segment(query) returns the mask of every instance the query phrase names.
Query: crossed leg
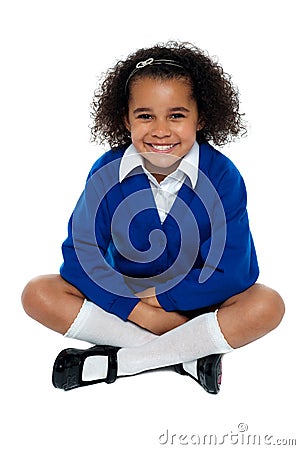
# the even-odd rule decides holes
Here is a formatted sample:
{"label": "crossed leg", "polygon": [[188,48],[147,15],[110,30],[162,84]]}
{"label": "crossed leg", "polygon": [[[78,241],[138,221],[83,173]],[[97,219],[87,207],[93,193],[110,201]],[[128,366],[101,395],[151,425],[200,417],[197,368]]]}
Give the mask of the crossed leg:
{"label": "crossed leg", "polygon": [[[230,298],[220,305],[217,315],[213,312],[201,315],[182,324],[159,336],[129,321],[125,322],[119,318],[102,310],[91,302],[86,302],[81,292],[57,275],[46,275],[33,280],[26,286],[22,295],[22,300],[25,311],[33,318],[53,330],[71,337],[99,345],[103,344],[122,347],[118,354],[118,375],[129,375],[151,369],[177,364],[182,362],[187,364],[189,374],[194,371],[196,360],[205,356],[212,354],[224,353],[247,344],[261,337],[269,332],[279,324],[284,314],[284,304],[279,294],[266,286],[255,284],[245,291]],[[97,363],[96,372],[102,369],[102,374],[107,372],[107,359],[105,365]],[[88,363],[84,366],[86,373],[90,372],[89,363],[94,371],[92,358],[87,358]]]}
{"label": "crossed leg", "polygon": [[277,327],[281,321],[284,315],[285,309],[284,303],[281,297],[276,291],[264,285],[256,283],[243,292],[231,297],[220,306],[218,313],[218,320],[222,331],[226,339],[233,348],[241,347],[265,335]]}
{"label": "crossed leg", "polygon": [[37,277],[29,282],[22,293],[22,300],[23,306],[27,314],[37,321],[49,328],[63,335],[98,345],[110,345],[120,347],[134,346],[141,345],[155,337],[155,335],[131,322],[126,322],[114,315],[106,312],[91,302],[87,302],[84,296],[79,290],[59,276],[54,274]]}
{"label": "crossed leg", "polygon": [[[284,303],[280,295],[272,289],[260,284],[255,284],[247,290],[228,299],[219,307],[218,320],[222,333],[231,347],[237,348],[247,344],[263,336],[278,326],[282,319],[285,310]],[[27,314],[47,327],[62,334],[66,333],[78,315],[84,301],[84,295],[76,288],[64,280],[58,274],[37,277],[29,282],[22,293],[22,304]],[[120,319],[120,324],[131,325],[131,322],[125,322]],[[145,331],[142,327],[135,328]]]}

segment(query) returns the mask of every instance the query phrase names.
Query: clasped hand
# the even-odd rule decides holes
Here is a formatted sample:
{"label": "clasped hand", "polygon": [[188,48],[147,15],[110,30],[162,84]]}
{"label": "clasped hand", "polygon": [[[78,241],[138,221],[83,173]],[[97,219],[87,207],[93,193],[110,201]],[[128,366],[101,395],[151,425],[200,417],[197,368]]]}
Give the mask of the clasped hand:
{"label": "clasped hand", "polygon": [[155,287],[151,287],[141,292],[134,294],[141,300],[135,307],[129,315],[128,319],[138,325],[148,330],[157,335],[161,335],[181,325],[188,321],[188,318],[180,313],[173,311],[169,312],[165,311],[159,303],[156,296]]}

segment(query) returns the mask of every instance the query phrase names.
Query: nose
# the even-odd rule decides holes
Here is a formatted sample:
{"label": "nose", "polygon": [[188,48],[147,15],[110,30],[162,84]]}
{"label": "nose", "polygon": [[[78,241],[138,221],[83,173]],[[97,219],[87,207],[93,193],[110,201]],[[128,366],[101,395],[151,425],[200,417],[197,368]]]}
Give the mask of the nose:
{"label": "nose", "polygon": [[167,137],[168,137],[172,134],[171,133],[170,125],[167,120],[162,119],[158,120],[158,119],[153,122],[153,126],[151,132],[151,133],[153,137],[157,137],[161,139]]}

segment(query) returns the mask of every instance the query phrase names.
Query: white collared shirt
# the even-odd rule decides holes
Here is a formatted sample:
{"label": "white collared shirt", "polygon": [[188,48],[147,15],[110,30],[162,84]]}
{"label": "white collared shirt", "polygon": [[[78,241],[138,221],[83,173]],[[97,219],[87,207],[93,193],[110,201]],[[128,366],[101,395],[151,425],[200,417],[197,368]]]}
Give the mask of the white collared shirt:
{"label": "white collared shirt", "polygon": [[149,180],[153,195],[161,222],[163,223],[173,204],[179,191],[187,176],[189,177],[193,189],[195,188],[198,177],[199,151],[199,144],[195,142],[190,151],[182,158],[178,167],[175,171],[170,174],[159,183],[151,173],[144,167],[144,160],[140,153],[136,149],[132,143],[126,150],[122,158],[119,169],[119,181],[122,182],[131,171],[137,167],[141,166],[144,172],[147,176]]}

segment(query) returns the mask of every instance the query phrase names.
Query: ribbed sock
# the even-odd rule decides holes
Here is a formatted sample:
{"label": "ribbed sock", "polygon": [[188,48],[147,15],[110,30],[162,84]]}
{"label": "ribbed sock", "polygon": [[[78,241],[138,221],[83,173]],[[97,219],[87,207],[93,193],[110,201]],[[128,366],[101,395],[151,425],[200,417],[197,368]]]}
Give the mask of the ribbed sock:
{"label": "ribbed sock", "polygon": [[[76,318],[64,336],[84,341],[98,345],[109,345],[119,347],[128,347],[142,345],[157,337],[157,336],[142,328],[130,322],[126,322],[116,316],[106,312],[90,301],[84,300],[83,304]],[[86,359],[83,368],[82,379],[85,381],[91,381],[95,379],[105,379],[108,371],[108,364],[107,357],[98,355],[100,356],[92,356]]]}
{"label": "ribbed sock", "polygon": [[83,304],[76,318],[64,336],[70,338],[72,338],[98,345],[109,345],[119,347],[129,347],[142,345],[157,337],[156,335],[138,326],[131,322],[127,322],[112,314],[108,313],[90,301],[84,300]]}
{"label": "ribbed sock", "polygon": [[[160,336],[154,334],[130,322],[126,322],[116,316],[106,312],[91,302],[85,300],[79,313],[71,326],[64,336],[81,340],[98,345],[109,345],[122,347],[118,353],[118,376],[131,375],[152,369],[169,366],[182,362],[185,370],[196,378],[196,369],[197,359],[215,353],[226,353],[233,350],[225,339],[219,326],[217,318],[217,311],[199,316],[180,326]],[[85,382],[100,378],[105,378],[107,373],[107,357],[99,356],[93,356],[86,359],[84,364],[82,377]]]}
{"label": "ribbed sock", "polygon": [[123,348],[118,351],[118,375],[130,375],[152,369],[173,365],[181,362],[186,363],[186,370],[193,373],[197,359],[211,354],[226,353],[231,351],[232,349],[225,339],[219,326],[216,311],[199,316],[172,330],[156,338],[145,344],[132,348]]}

